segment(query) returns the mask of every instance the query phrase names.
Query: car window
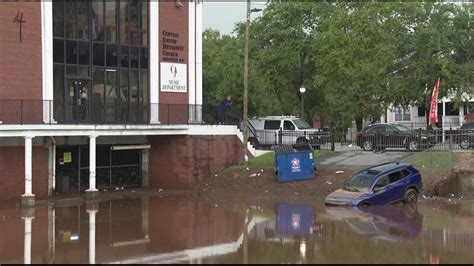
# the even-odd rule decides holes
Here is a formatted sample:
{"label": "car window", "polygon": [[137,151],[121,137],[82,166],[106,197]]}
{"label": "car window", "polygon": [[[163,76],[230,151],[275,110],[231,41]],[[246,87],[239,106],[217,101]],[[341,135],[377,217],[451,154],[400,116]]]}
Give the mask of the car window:
{"label": "car window", "polygon": [[412,173],[411,172],[405,169],[406,170],[403,170],[401,171],[403,176],[403,178],[408,176]]}
{"label": "car window", "polygon": [[293,119],[293,123],[299,128],[297,129],[310,129],[311,127],[307,122],[302,119],[296,119],[294,121]]}
{"label": "car window", "polygon": [[390,183],[393,183],[398,181],[404,177],[404,173],[401,172],[403,171],[397,171],[395,172],[394,172],[388,175],[388,176]]}
{"label": "car window", "polygon": [[286,120],[287,121],[284,121],[283,129],[286,130],[295,130],[295,128],[294,124],[290,121]]}
{"label": "car window", "polygon": [[374,126],[369,128],[368,128],[366,132],[373,133],[377,133],[382,132],[384,131],[383,127],[379,126]]}
{"label": "car window", "polygon": [[402,125],[394,125],[395,128],[399,130],[397,131],[404,132],[408,132],[412,131],[408,128]]}
{"label": "car window", "polygon": [[266,120],[264,124],[264,129],[267,130],[276,130],[280,129],[280,120]]}
{"label": "car window", "polygon": [[385,132],[393,133],[394,132],[398,132],[398,131],[395,127],[391,126],[386,126],[385,128]]}
{"label": "car window", "polygon": [[385,186],[389,184],[390,182],[389,178],[388,176],[384,176],[380,178],[379,178],[375,185],[374,184],[374,188],[380,188]]}
{"label": "car window", "polygon": [[359,174],[352,177],[345,183],[344,188],[345,190],[355,192],[368,192],[370,188],[373,183],[373,176],[361,174]]}

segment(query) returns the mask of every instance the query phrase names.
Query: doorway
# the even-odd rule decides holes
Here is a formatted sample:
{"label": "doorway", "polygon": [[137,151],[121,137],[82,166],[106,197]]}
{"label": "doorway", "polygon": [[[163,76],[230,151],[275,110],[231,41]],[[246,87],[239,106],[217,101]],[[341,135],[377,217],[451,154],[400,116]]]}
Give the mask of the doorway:
{"label": "doorway", "polygon": [[67,81],[67,85],[66,108],[65,106],[66,113],[65,117],[67,122],[82,123],[88,122],[90,119],[90,81],[86,79],[69,78]]}

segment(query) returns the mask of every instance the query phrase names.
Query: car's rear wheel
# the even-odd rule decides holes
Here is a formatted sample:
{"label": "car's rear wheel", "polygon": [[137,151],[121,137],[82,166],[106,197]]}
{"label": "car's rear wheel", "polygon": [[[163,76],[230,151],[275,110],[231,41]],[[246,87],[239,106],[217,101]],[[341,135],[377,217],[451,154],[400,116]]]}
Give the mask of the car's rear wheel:
{"label": "car's rear wheel", "polygon": [[373,143],[372,140],[365,140],[363,143],[363,147],[362,145],[363,150],[368,151],[370,151],[374,149]]}
{"label": "car's rear wheel", "polygon": [[419,144],[417,140],[411,139],[413,140],[409,140],[408,147],[408,149],[413,151],[414,150],[418,150],[419,148]]}
{"label": "car's rear wheel", "polygon": [[460,144],[460,147],[463,149],[468,149],[469,147],[469,143],[468,139],[463,139]]}
{"label": "car's rear wheel", "polygon": [[404,202],[405,204],[412,203],[416,203],[417,201],[418,192],[414,189],[412,188],[410,188],[406,190],[404,198]]}

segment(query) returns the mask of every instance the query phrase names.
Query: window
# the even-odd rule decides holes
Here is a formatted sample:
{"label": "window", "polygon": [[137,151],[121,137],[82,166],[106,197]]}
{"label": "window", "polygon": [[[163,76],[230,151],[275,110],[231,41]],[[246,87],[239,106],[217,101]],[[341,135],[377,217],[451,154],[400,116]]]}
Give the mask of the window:
{"label": "window", "polygon": [[280,129],[280,120],[269,120],[265,121],[264,125],[264,129],[267,130],[276,130]]}
{"label": "window", "polygon": [[380,178],[379,178],[375,185],[374,184],[374,189],[376,188],[380,188],[384,187],[389,184],[390,184],[390,181],[389,176],[384,176]]}
{"label": "window", "polygon": [[343,188],[348,191],[355,192],[368,192],[370,188],[370,187],[373,183],[373,176],[364,174],[359,174],[352,177],[351,178],[351,179],[346,182]]}
{"label": "window", "polygon": [[454,103],[448,102],[446,102],[445,105],[445,115],[448,116],[459,116],[459,108],[455,108]]}
{"label": "window", "polygon": [[397,107],[396,109],[395,107],[395,121],[410,121],[411,119],[411,117],[410,108]]}
{"label": "window", "polygon": [[78,99],[74,98],[79,93],[69,85],[74,83],[77,79],[88,88],[81,88],[81,93],[88,92],[83,98],[82,109],[88,112],[87,117],[80,122],[108,123],[127,122],[146,122],[148,115],[148,87],[148,78],[149,56],[148,45],[148,18],[142,16],[148,16],[148,1],[128,0],[63,1],[53,0],[53,59],[54,95],[68,95],[63,99],[55,98],[55,105],[59,104],[59,100],[63,101],[63,107],[56,106],[54,110],[59,110],[64,113],[54,112],[58,122],[68,122],[75,123],[76,113],[80,111],[77,105]]}
{"label": "window", "polygon": [[425,107],[418,107],[418,117],[425,117],[426,115],[426,111],[427,111]]}
{"label": "window", "polygon": [[374,126],[372,127],[371,127],[368,129],[367,130],[368,133],[380,133],[385,131],[384,127],[382,126]]}
{"label": "window", "polygon": [[301,129],[310,129],[311,127],[307,122],[302,119],[297,119],[293,120],[293,121],[298,128]]}
{"label": "window", "polygon": [[284,121],[284,128],[282,129],[287,130],[295,130],[295,127],[291,121]]}
{"label": "window", "polygon": [[390,183],[392,183],[396,182],[400,180],[404,177],[404,175],[401,171],[397,171],[395,172],[394,172],[388,175],[388,176]]}

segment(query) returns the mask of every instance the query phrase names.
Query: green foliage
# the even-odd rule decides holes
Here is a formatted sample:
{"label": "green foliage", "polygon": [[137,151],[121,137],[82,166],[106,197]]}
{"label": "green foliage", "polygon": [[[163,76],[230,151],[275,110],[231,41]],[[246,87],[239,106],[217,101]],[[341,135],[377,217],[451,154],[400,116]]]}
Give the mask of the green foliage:
{"label": "green foliage", "polygon": [[[389,105],[407,105],[412,104],[428,106],[434,82],[439,75],[442,80],[440,97],[454,94],[458,107],[466,93],[473,95],[474,51],[472,17],[473,3],[458,4],[437,2],[357,2],[270,1],[261,16],[252,22],[250,30],[249,77],[249,116],[299,114],[301,97],[299,89],[302,85],[308,89],[305,95],[305,117],[310,118],[315,114],[322,114],[325,124],[342,128],[349,126],[353,120],[371,117],[379,117]],[[222,35],[215,31],[207,30],[204,34],[204,104],[217,106],[227,94],[234,95],[234,109],[241,110],[243,85],[243,59],[245,23],[238,23],[235,29],[235,36]]]}

